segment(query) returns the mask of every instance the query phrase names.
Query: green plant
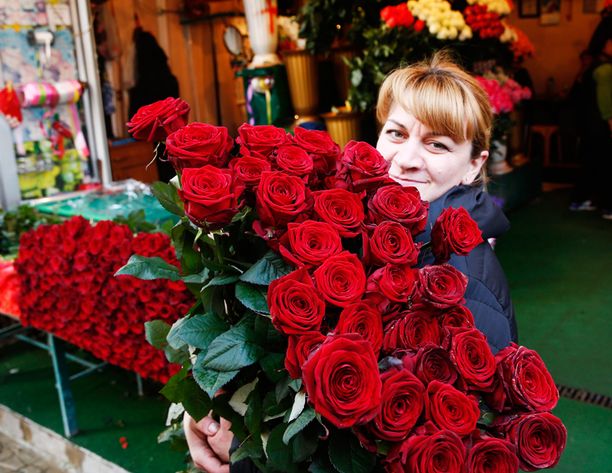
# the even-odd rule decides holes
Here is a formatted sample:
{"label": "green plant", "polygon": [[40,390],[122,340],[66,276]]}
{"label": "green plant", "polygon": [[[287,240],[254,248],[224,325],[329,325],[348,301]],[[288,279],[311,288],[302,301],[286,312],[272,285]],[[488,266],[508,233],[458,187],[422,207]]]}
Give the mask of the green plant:
{"label": "green plant", "polygon": [[39,224],[57,223],[62,220],[55,216],[41,214],[32,207],[28,205],[21,205],[16,210],[6,212],[0,209],[0,255],[11,255],[16,254],[19,244],[19,240],[22,234],[37,227]]}

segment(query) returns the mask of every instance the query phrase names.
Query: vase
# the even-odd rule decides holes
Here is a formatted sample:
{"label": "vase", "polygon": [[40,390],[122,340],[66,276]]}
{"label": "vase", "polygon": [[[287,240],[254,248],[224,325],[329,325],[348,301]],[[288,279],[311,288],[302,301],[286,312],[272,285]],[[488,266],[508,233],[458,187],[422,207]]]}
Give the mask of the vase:
{"label": "vase", "polygon": [[507,138],[503,140],[493,140],[491,148],[488,163],[488,170],[493,175],[501,175],[506,174],[512,171],[512,167],[507,162],[508,145]]}
{"label": "vase", "polygon": [[297,115],[296,119],[301,122],[316,118],[316,113],[318,108],[319,96],[317,66],[317,61],[315,56],[304,50],[296,50],[294,51],[284,51],[283,58],[287,72],[291,98],[294,110]]}
{"label": "vase", "polygon": [[277,15],[277,0],[244,0],[244,7],[250,42],[254,56],[248,68],[252,68],[272,66],[280,63],[280,60],[276,53],[278,42]]}
{"label": "vase", "polygon": [[341,112],[339,113],[333,112],[322,114],[327,130],[332,139],[343,149],[346,144],[351,140],[357,140],[360,138],[361,124],[361,114],[356,112]]}

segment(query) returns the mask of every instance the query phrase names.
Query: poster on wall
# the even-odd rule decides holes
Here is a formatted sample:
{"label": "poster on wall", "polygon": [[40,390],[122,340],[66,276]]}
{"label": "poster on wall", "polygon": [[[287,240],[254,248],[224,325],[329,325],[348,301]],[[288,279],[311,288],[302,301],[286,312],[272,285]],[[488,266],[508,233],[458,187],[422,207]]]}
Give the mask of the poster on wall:
{"label": "poster on wall", "polygon": [[561,17],[560,4],[562,0],[541,0],[540,15],[540,25],[545,26],[559,25]]}

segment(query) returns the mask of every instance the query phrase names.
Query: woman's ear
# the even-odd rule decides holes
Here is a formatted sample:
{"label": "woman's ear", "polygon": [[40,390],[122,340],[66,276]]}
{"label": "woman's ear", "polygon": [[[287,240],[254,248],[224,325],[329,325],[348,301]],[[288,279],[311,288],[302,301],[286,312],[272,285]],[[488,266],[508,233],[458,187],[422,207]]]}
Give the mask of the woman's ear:
{"label": "woman's ear", "polygon": [[489,152],[485,150],[486,151],[482,151],[478,157],[470,159],[469,165],[467,170],[461,182],[461,183],[465,185],[469,185],[473,183],[479,175],[481,169],[485,164],[489,156]]}

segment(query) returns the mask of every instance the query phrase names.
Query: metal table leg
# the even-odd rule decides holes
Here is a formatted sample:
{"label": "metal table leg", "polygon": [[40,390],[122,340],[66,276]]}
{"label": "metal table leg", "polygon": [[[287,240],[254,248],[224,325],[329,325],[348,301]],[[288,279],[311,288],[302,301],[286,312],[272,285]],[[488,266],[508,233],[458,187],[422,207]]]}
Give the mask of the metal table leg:
{"label": "metal table leg", "polygon": [[69,438],[76,434],[78,430],[75,405],[73,396],[69,382],[69,374],[66,365],[66,355],[63,341],[48,333],[48,348],[51,356],[59,399],[62,419],[65,436]]}

